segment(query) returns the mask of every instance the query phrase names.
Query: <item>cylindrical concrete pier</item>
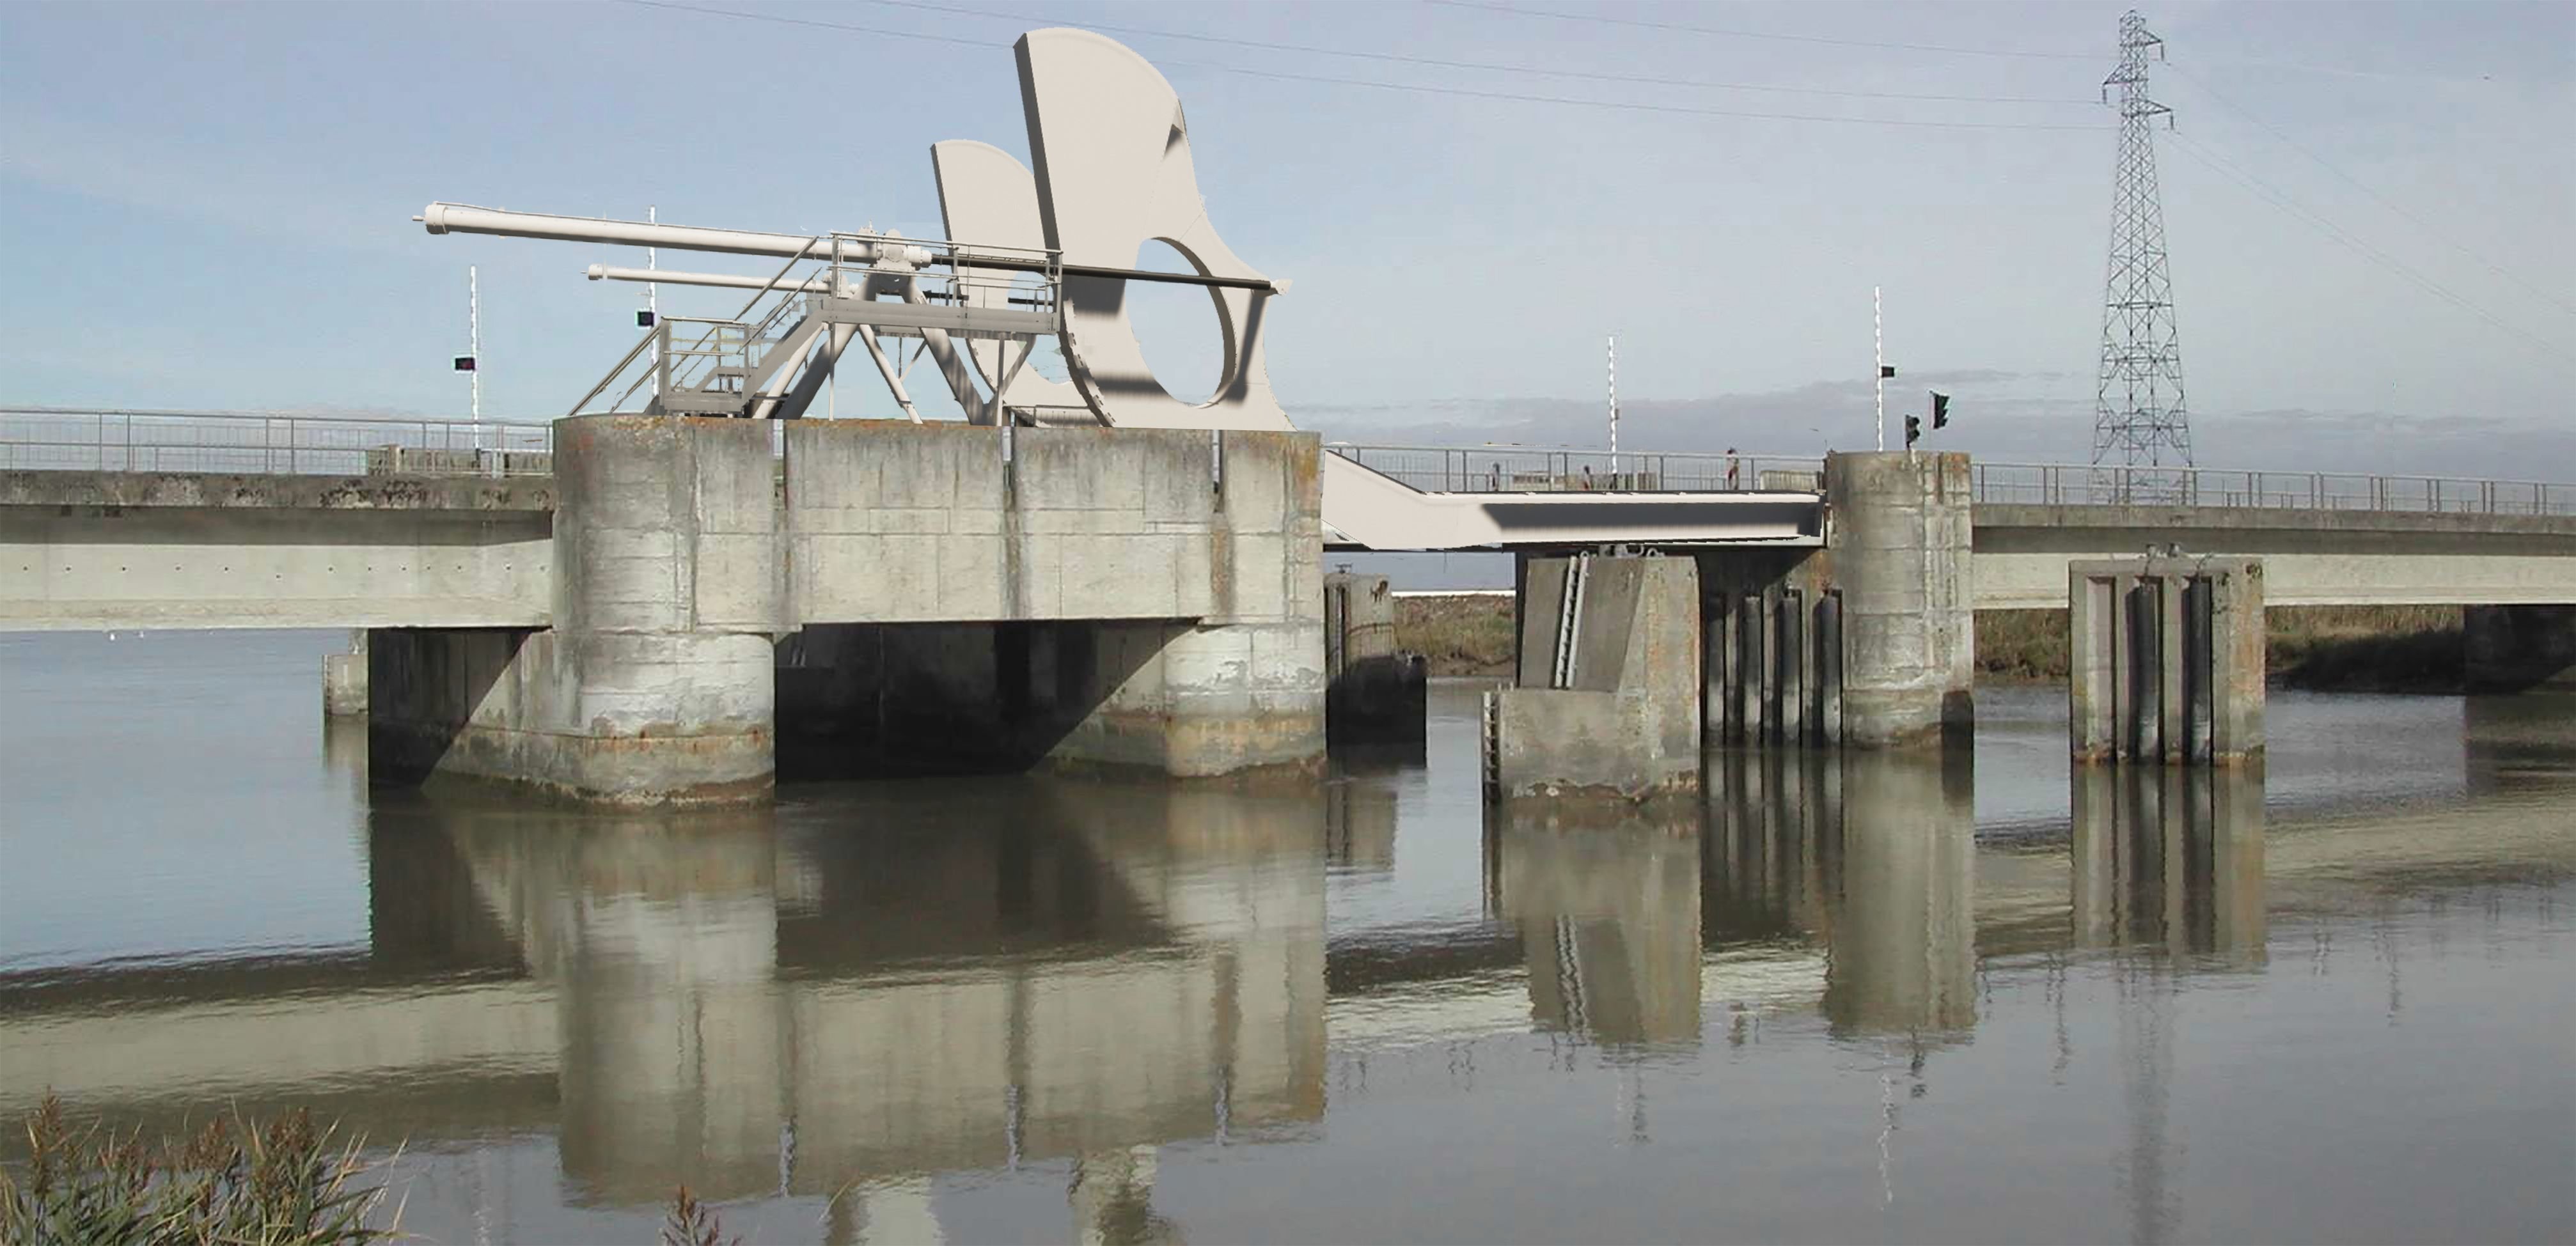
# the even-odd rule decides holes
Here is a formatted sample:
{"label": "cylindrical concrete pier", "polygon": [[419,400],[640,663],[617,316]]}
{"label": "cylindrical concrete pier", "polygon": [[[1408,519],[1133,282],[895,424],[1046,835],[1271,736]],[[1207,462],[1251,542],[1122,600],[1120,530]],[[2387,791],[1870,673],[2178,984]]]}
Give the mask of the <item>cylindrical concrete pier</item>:
{"label": "cylindrical concrete pier", "polygon": [[1965,745],[1973,725],[1971,690],[1974,656],[1969,460],[1964,454],[1891,452],[1830,455],[1825,472],[1834,573],[1840,588],[1843,638],[1841,739],[1857,747],[1900,747],[1949,742]]}

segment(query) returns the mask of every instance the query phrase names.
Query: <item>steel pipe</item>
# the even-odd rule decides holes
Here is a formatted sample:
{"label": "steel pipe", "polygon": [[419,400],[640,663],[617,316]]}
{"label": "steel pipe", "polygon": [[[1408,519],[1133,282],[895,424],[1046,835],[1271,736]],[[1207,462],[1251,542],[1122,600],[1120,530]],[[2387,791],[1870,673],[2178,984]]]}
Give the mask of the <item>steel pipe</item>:
{"label": "steel pipe", "polygon": [[[432,235],[458,233],[777,257],[833,258],[833,235],[803,236],[528,213],[433,201],[415,219]],[[965,245],[942,257],[935,249],[894,239],[841,241],[841,260],[870,263],[897,259],[916,268],[938,263],[992,270],[1046,273],[1051,265],[1039,259],[977,252]],[[1081,265],[1064,265],[1055,270],[1072,276],[1258,290],[1286,294],[1287,282]]]}
{"label": "steel pipe", "polygon": [[[459,233],[781,257],[801,255],[824,260],[834,257],[831,235],[804,236],[529,213],[434,202],[415,218],[431,235]],[[863,240],[842,242],[841,259],[867,261],[900,258],[921,266],[933,262],[931,249],[901,242]]]}
{"label": "steel pipe", "polygon": [[745,289],[770,289],[816,293],[829,293],[830,283],[822,278],[772,283],[763,278],[736,274],[701,273],[613,266],[595,264],[587,267],[586,276],[591,281],[605,280]]}

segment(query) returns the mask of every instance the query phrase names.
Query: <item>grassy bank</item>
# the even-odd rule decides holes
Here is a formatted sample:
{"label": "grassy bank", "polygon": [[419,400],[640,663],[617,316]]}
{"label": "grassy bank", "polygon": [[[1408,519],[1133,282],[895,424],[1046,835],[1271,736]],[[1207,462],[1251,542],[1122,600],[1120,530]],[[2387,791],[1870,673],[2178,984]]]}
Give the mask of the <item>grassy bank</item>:
{"label": "grassy bank", "polygon": [[[2321,690],[2416,692],[2455,692],[2460,688],[2462,616],[2458,607],[2277,607],[2266,611],[2270,680],[2280,686]],[[1397,643],[1425,655],[1432,675],[1508,675],[1513,647],[1510,597],[1479,597],[1406,597],[1397,599]],[[2058,680],[2068,673],[2064,612],[2060,610],[1979,611],[1976,618],[1976,650],[1981,679]]]}
{"label": "grassy bank", "polygon": [[22,1123],[26,1156],[22,1166],[0,1166],[0,1242],[69,1246],[145,1243],[198,1246],[253,1242],[264,1246],[353,1246],[397,1237],[398,1212],[387,1215],[379,1164],[362,1158],[360,1140],[316,1127],[306,1112],[288,1112],[262,1123],[217,1117],[187,1136],[153,1140],[94,1121],[74,1124],[50,1095]]}
{"label": "grassy bank", "polygon": [[[399,1201],[388,1208],[390,1161],[365,1159],[363,1140],[314,1123],[308,1111],[292,1110],[263,1121],[218,1116],[189,1134],[154,1140],[96,1118],[76,1123],[50,1093],[19,1125],[25,1153],[0,1163],[0,1246],[353,1246],[401,1239]],[[741,1237],[725,1235],[717,1213],[681,1185],[675,1190],[657,1239],[659,1246],[740,1246]]]}
{"label": "grassy bank", "polygon": [[1466,597],[1400,597],[1396,599],[1396,642],[1399,648],[1425,656],[1430,674],[1437,676],[1490,676],[1511,674],[1514,643],[1512,620],[1513,598],[1507,595]]}
{"label": "grassy bank", "polygon": [[[2462,611],[2457,607],[2395,606],[2391,607],[2275,607],[2266,611],[2268,675],[2276,686],[2317,690],[2406,692],[2457,692],[2462,678]],[[1979,611],[1976,622],[1978,667],[1982,676],[2003,679],[2058,680],[2067,675],[2068,657],[2065,612],[2061,610]]]}

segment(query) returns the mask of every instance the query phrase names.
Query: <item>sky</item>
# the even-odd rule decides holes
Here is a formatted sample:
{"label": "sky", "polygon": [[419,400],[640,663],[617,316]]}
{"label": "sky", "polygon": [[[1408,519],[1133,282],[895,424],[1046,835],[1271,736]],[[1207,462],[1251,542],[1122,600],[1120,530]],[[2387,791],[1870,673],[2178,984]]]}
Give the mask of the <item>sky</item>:
{"label": "sky", "polygon": [[[2115,137],[2102,89],[2122,4],[1173,3],[570,1],[546,4],[9,4],[0,15],[0,403],[465,415],[466,266],[480,268],[486,418],[537,421],[561,414],[633,344],[637,289],[583,280],[585,265],[641,263],[632,250],[426,233],[409,219],[431,200],[774,231],[940,230],[928,145],[968,137],[1028,154],[1009,42],[1039,25],[1091,26],[1155,60],[1182,95],[1209,217],[1237,254],[1293,286],[1268,324],[1271,379],[1293,418],[1336,439],[1599,445],[1604,433],[1604,335],[1618,334],[1623,447],[1799,454],[1871,444],[1871,288],[1884,290],[1891,424],[1935,385],[1955,396],[1945,446],[2018,461],[2083,461],[2089,454]],[[2576,479],[2576,246],[2576,4],[2184,3],[2144,11],[2168,52],[2151,81],[2175,115],[2157,150],[2193,436],[2201,464]],[[1158,286],[1138,315],[1148,358],[1177,392],[1213,380],[1217,328],[1202,295]],[[895,413],[874,377],[845,369],[838,415]],[[665,312],[728,315],[737,300],[665,288]],[[728,257],[688,257],[690,267],[751,271]]]}

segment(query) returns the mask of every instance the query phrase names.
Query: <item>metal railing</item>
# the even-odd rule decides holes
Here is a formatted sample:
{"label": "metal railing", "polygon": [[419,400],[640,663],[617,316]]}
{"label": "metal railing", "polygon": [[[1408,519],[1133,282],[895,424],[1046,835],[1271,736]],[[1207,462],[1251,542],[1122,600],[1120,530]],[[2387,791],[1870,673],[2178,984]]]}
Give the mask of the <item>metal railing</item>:
{"label": "metal railing", "polygon": [[1336,443],[1327,443],[1326,450],[1424,492],[1477,493],[1548,492],[1637,492],[1820,491],[1823,461],[1815,457],[1639,452],[1609,452],[1562,448],[1489,446],[1472,448]]}
{"label": "metal railing", "polygon": [[450,476],[548,475],[552,472],[552,427],[544,424],[316,416],[245,412],[199,412],[28,406],[0,408],[0,469],[339,475],[396,474]]}
{"label": "metal railing", "polygon": [[2431,513],[2576,514],[2576,484],[2427,476],[2171,467],[2124,468],[1975,462],[1971,464],[1973,498],[1987,504],[2130,505]]}
{"label": "metal railing", "polygon": [[[2576,484],[2449,477],[2201,468],[2098,468],[2080,465],[1973,462],[1971,468],[1972,500],[1986,504],[2141,505],[2429,513],[2576,514]],[[1491,446],[1474,448],[1327,443],[1327,450],[1425,492],[1489,493],[1502,492],[1635,491],[1643,492],[1822,491],[1822,460],[1816,457],[1693,453],[1623,452],[1616,456],[1597,450]]]}
{"label": "metal railing", "polygon": [[[45,406],[0,407],[0,469],[318,474],[545,475],[553,472],[551,424]],[[1972,497],[1981,504],[2164,505],[2306,510],[2576,516],[2576,483],[2208,468],[2099,469],[2081,465],[1971,463]],[[1816,457],[1693,453],[1621,452],[1535,447],[1451,447],[1330,443],[1325,449],[1427,493],[1821,491],[1822,461]]]}
{"label": "metal railing", "polygon": [[[810,318],[839,304],[885,300],[934,307],[1026,312],[1051,320],[1059,310],[1062,271],[1058,252],[866,233],[820,234],[763,280],[741,283],[753,292],[734,317],[719,319],[664,317],[574,405],[569,415],[647,410],[657,397],[664,412],[741,414],[753,404],[743,384],[749,377],[774,373],[769,351],[792,343],[801,353],[810,343],[796,333]],[[1026,336],[1026,329],[1000,330],[940,316],[928,330],[889,310],[865,321],[866,354],[876,355],[878,339],[922,338],[929,334],[968,340]],[[650,348],[653,362],[638,367]]]}

